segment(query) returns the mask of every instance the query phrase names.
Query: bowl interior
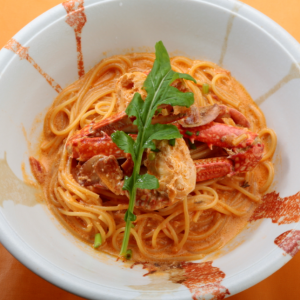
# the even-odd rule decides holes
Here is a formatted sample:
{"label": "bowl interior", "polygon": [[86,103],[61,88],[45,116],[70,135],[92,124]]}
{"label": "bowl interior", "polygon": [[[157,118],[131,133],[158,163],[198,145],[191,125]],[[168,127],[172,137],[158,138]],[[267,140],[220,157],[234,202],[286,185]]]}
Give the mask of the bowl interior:
{"label": "bowl interior", "polygon": [[[171,55],[182,54],[191,58],[212,61],[231,71],[232,75],[242,83],[264,112],[268,126],[276,131],[278,138],[278,146],[274,157],[276,172],[275,180],[268,192],[275,191],[282,197],[294,195],[299,191],[299,179],[300,160],[297,154],[300,144],[299,139],[295,139],[300,123],[298,115],[300,104],[296,95],[300,95],[300,76],[298,62],[300,58],[292,54],[295,46],[286,32],[278,30],[278,37],[271,34],[276,25],[247,6],[235,1],[181,1],[177,0],[145,1],[134,0],[122,1],[84,1],[84,10],[81,1],[75,1],[73,17],[85,15],[87,21],[72,27],[66,22],[67,8],[62,5],[57,6],[34,21],[17,34],[11,44],[0,51],[0,73],[0,134],[3,141],[0,145],[0,224],[1,242],[22,262],[40,275],[61,287],[88,298],[119,299],[145,299],[153,297],[164,299],[188,299],[204,285],[201,281],[192,288],[171,281],[168,273],[157,276],[142,277],[147,271],[140,266],[132,269],[111,257],[97,252],[68,233],[41,202],[36,202],[36,190],[23,183],[22,163],[29,174],[28,156],[33,153],[41,130],[44,116],[57,94],[58,85],[63,88],[78,78],[76,36],[81,25],[81,44],[84,69],[88,70],[105,57],[120,53],[154,51],[155,42],[162,40]],[[232,294],[249,287],[269,275],[289,260],[290,256],[283,256],[281,249],[274,244],[274,239],[284,232],[300,226],[295,222],[279,226],[268,219],[251,223],[217,255],[210,255],[205,260],[210,261],[225,274],[221,284]]]}

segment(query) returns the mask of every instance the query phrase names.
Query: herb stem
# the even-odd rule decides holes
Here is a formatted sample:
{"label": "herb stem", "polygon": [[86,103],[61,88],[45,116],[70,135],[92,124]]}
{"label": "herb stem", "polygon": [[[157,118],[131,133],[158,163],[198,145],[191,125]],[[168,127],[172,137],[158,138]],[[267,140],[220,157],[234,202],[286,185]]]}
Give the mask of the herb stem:
{"label": "herb stem", "polygon": [[194,101],[194,97],[192,93],[183,93],[171,86],[172,82],[179,78],[190,80],[196,83],[195,79],[187,74],[174,72],[171,67],[169,56],[161,40],[155,45],[156,53],[156,58],[151,71],[144,82],[143,86],[147,92],[147,96],[144,102],[139,93],[135,93],[132,100],[126,109],[126,113],[129,117],[136,116],[135,123],[138,127],[138,137],[134,140],[123,132],[117,131],[111,135],[113,140],[119,148],[126,152],[131,154],[134,162],[134,167],[131,177],[125,177],[123,189],[129,191],[129,205],[124,219],[126,223],[125,230],[120,255],[124,259],[129,259],[132,255],[132,251],[128,247],[132,223],[137,219],[133,212],[136,200],[137,188],[142,189],[156,189],[160,186],[157,178],[150,174],[140,174],[141,164],[144,150],[148,148],[153,151],[152,158],[155,158],[155,152],[159,152],[152,140],[161,140],[165,139],[170,140],[177,138],[182,137],[175,126],[166,124],[158,124],[152,125],[151,121],[155,112],[165,114],[164,109],[158,109],[159,105],[166,104],[176,106],[176,105],[190,107]]}
{"label": "herb stem", "polygon": [[[130,193],[130,197],[128,211],[132,212],[133,213],[135,203],[136,195],[136,191],[137,189],[135,185],[137,177],[137,174],[141,173],[140,172],[140,168],[143,154],[144,150],[142,147],[140,147],[137,159],[134,165],[133,174],[132,172],[133,180],[133,187],[131,191],[128,193]],[[130,220],[126,220],[126,223],[124,235],[120,252],[120,256],[124,258],[126,258],[130,234],[130,230],[132,226],[132,221]]]}

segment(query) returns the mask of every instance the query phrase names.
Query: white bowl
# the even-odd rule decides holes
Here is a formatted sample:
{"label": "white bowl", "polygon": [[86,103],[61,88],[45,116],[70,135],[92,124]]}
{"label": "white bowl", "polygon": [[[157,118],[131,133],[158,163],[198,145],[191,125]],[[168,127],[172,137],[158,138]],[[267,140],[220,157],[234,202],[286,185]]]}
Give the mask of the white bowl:
{"label": "white bowl", "polygon": [[[59,5],[40,16],[20,31],[0,53],[0,131],[1,141],[0,148],[0,242],[19,260],[30,269],[51,282],[73,293],[92,299],[190,299],[205,299],[218,294],[222,297],[235,294],[261,281],[285,264],[298,251],[299,231],[299,178],[300,161],[298,153],[300,142],[298,138],[300,102],[299,44],[284,30],[265,16],[246,5],[232,0],[162,0],[158,1],[142,0],[86,0],[82,9],[82,1],[73,1],[75,6],[68,9],[80,9],[71,15],[66,24],[67,6]],[[42,203],[37,203],[33,189],[23,183],[21,166],[23,162],[28,173],[28,140],[34,143],[41,132],[42,122],[38,123],[35,132],[31,130],[37,115],[41,121],[61,86],[63,88],[78,78],[76,42],[74,27],[78,38],[81,28],[82,54],[86,72],[104,57],[130,51],[154,50],[155,43],[161,39],[170,53],[182,53],[192,58],[206,59],[220,64],[242,83],[264,111],[269,126],[275,130],[278,136],[278,146],[274,158],[276,170],[275,182],[269,192],[276,191],[281,197],[272,194],[275,202],[265,201],[265,207],[272,203],[277,205],[265,218],[248,224],[247,228],[215,256],[210,256],[205,260],[213,260],[209,274],[203,275],[200,267],[207,266],[212,263],[194,265],[195,273],[185,270],[185,279],[182,284],[172,283],[169,279],[170,274],[142,277],[147,271],[140,266],[130,269],[110,256],[100,254],[75,238],[61,226]],[[77,15],[82,23],[71,23]],[[279,239],[275,238],[290,230],[294,230]],[[294,207],[288,207],[289,203],[294,203]]]}

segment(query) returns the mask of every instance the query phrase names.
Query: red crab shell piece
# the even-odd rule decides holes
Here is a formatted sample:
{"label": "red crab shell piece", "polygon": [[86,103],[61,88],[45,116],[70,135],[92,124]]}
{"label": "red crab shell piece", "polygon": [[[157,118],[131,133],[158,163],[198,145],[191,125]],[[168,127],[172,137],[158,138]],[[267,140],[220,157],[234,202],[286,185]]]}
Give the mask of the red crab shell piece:
{"label": "red crab shell piece", "polygon": [[[126,169],[130,169],[133,167],[131,157],[128,157],[126,162],[122,165],[123,173],[114,155],[106,156],[99,155],[92,158],[82,165],[78,174],[78,180],[81,185],[92,185],[99,190],[106,190],[108,189],[117,195],[122,195],[129,198],[128,192],[122,189],[124,182],[124,177]],[[256,145],[247,152],[233,155],[233,157],[236,161],[228,158],[222,157],[203,159],[194,161],[196,169],[196,182],[227,176],[231,176],[237,173],[245,172],[254,167],[257,162],[253,157],[257,157],[263,153],[262,145]],[[174,203],[163,193],[161,193],[157,190],[137,189],[136,200],[135,207],[150,210],[155,210],[163,208]],[[246,167],[243,171],[237,162],[241,162],[243,160]],[[247,156],[250,161],[252,160],[256,162],[247,162]],[[250,152],[254,148],[254,154]],[[128,163],[127,167],[123,166]],[[237,167],[235,170],[235,163]]]}
{"label": "red crab shell piece", "polygon": [[[100,179],[100,185],[98,185],[98,188],[106,189],[105,186],[116,195],[124,195],[129,199],[129,195],[128,191],[122,189],[124,183],[123,178],[123,173],[119,166],[115,157],[111,155],[106,157],[99,157],[96,164],[94,166],[96,172]],[[145,209],[153,210],[162,208],[167,206],[170,204],[170,200],[166,197],[159,194],[158,190],[137,189],[136,200],[135,207],[139,207]]]}
{"label": "red crab shell piece", "polygon": [[202,159],[196,160],[194,161],[196,168],[196,181],[198,182],[225,176],[233,172],[234,168],[233,166],[233,162],[229,159],[227,158],[218,157],[214,158]]}
{"label": "red crab shell piece", "polygon": [[[99,122],[93,122],[84,127],[69,138],[66,144],[67,151],[72,158],[75,158],[81,161],[85,161],[96,155],[102,154],[105,155],[112,155],[116,154],[116,158],[124,158],[125,156],[124,152],[119,149],[111,140],[110,135],[115,131],[119,130],[132,133],[137,132],[137,126],[133,125],[132,121],[124,111]],[[162,124],[171,123],[184,117],[184,114],[174,115],[171,114],[167,116],[157,116],[152,119],[152,124],[160,123]],[[136,135],[130,135],[134,138]]]}
{"label": "red crab shell piece", "polygon": [[[255,133],[245,128],[237,127],[225,124],[213,122],[209,122],[211,123],[205,125],[196,127],[184,128],[177,124],[180,132],[184,137],[190,139],[193,143],[196,139],[196,141],[200,141],[206,143],[210,147],[213,145],[224,148],[245,148],[253,145],[254,142],[258,135]],[[247,139],[244,140],[237,145],[234,145],[233,142],[235,139],[243,134],[247,134]]]}
{"label": "red crab shell piece", "polygon": [[121,112],[98,122],[92,122],[84,127],[80,130],[76,132],[73,136],[70,137],[67,143],[67,146],[72,144],[72,142],[85,137],[98,137],[103,136],[101,132],[105,132],[107,135],[111,135],[114,131],[120,130],[130,132],[137,132],[137,127],[133,124],[131,120],[125,112]]}
{"label": "red crab shell piece", "polygon": [[[111,137],[106,134],[107,133],[102,132],[102,137],[90,137],[92,138],[85,137],[74,139],[70,142],[67,143],[66,147],[70,157],[74,158],[80,161],[86,161],[96,155],[106,155],[104,156],[114,155],[117,159],[126,157],[126,155],[123,150],[122,150],[112,141]],[[136,135],[130,135],[135,139]]]}
{"label": "red crab shell piece", "polygon": [[117,162],[116,158],[112,155],[108,156],[106,156],[100,157],[95,165],[95,170],[100,179],[101,183],[102,183],[110,190],[115,194],[118,195],[126,195],[128,198],[128,192],[123,190],[122,189],[124,183],[123,180],[123,173]]}
{"label": "red crab shell piece", "polygon": [[234,161],[234,171],[229,174],[229,176],[232,176],[238,173],[242,173],[250,171],[255,167],[262,158],[263,157],[264,147],[263,143],[259,142],[257,143],[256,143],[251,147],[247,150],[242,152],[231,155],[228,158],[233,161]]}

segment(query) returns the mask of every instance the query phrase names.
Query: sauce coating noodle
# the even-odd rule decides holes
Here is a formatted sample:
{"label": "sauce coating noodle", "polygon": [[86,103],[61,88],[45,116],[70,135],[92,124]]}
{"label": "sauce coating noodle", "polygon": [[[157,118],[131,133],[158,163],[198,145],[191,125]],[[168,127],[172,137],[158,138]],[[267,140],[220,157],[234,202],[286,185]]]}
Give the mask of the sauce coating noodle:
{"label": "sauce coating noodle", "polygon": [[[186,89],[194,93],[195,103],[201,106],[223,104],[238,109],[250,122],[252,131],[257,133],[265,145],[265,152],[262,160],[253,171],[236,175],[230,178],[217,178],[197,183],[193,192],[171,206],[152,211],[135,208],[134,212],[137,216],[128,246],[133,252],[132,260],[137,261],[183,261],[200,259],[209,253],[221,248],[231,239],[242,230],[263,194],[271,185],[274,175],[274,169],[271,160],[276,148],[276,135],[273,130],[267,128],[264,116],[240,83],[235,80],[228,71],[211,62],[194,60],[181,56],[171,58],[172,68],[176,71],[189,74],[195,78],[197,82],[185,81]],[[128,200],[125,196],[115,195],[110,191],[99,191],[94,186],[84,187],[76,181],[76,160],[69,157],[65,145],[67,138],[94,120],[102,120],[116,113],[116,83],[119,77],[126,73],[139,72],[147,73],[151,70],[155,57],[152,53],[134,53],[126,55],[118,55],[103,60],[80,79],[64,89],[57,97],[45,117],[41,153],[39,160],[46,170],[46,175],[42,185],[47,202],[50,208],[71,232],[85,241],[92,244],[96,233],[101,233],[102,245],[97,249],[115,255],[119,253],[125,228],[124,216],[128,206]],[[211,157],[214,153],[206,144],[202,144],[190,151],[192,159]],[[209,84],[209,93],[203,93],[202,84]],[[241,136],[233,142],[237,144],[248,136]],[[228,118],[223,121],[228,124],[235,125],[232,119]]]}

